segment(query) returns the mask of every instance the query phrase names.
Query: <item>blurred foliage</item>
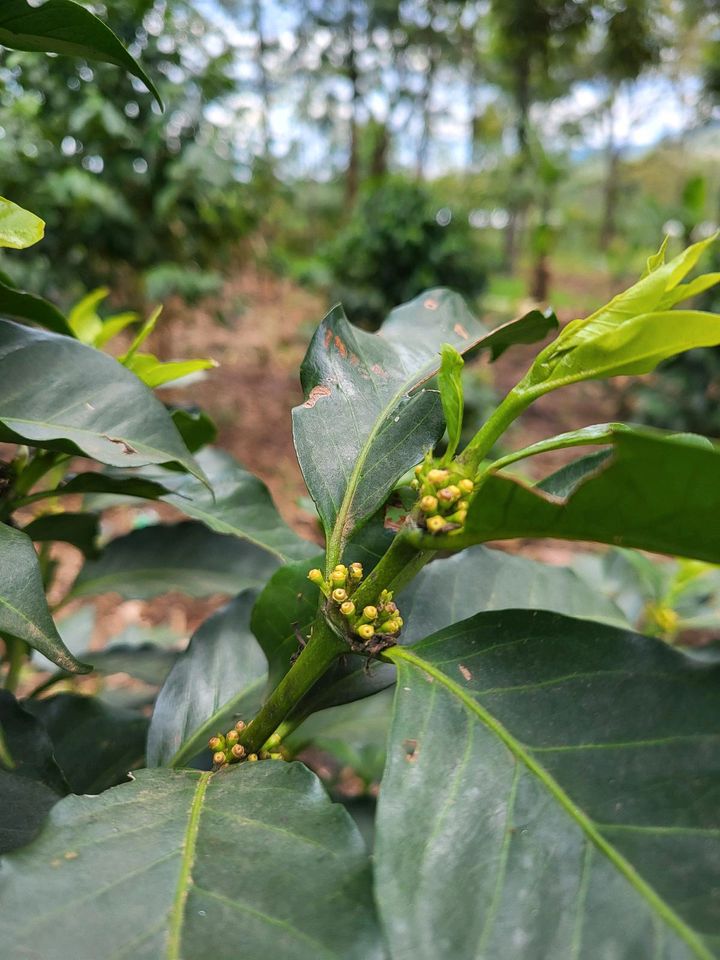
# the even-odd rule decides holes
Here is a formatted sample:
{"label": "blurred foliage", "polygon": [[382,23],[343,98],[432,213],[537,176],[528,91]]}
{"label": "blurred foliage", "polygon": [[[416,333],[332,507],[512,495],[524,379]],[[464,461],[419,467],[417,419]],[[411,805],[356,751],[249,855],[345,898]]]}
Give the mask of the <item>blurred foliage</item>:
{"label": "blurred foliage", "polygon": [[238,183],[230,130],[209,121],[208,107],[229,111],[226,100],[236,87],[232,74],[233,55],[220,33],[186,0],[117,0],[112,5],[112,28],[157,81],[165,106],[164,115],[142,85],[111,66],[4,51],[0,56],[0,86],[3,91],[3,131],[0,148],[5,190],[42,213],[47,222],[46,240],[35,257],[25,259],[35,292],[40,287],[65,288],[69,280],[87,286],[109,281],[117,285],[119,264],[142,270],[162,261],[218,265],[230,246],[255,224],[257,217],[246,187]]}
{"label": "blurred foliage", "polygon": [[484,288],[486,277],[481,251],[465,216],[454,217],[450,207],[438,207],[429,191],[421,185],[401,178],[393,177],[364,191],[346,226],[326,248],[325,255],[331,278],[332,298],[343,302],[349,316],[369,326],[377,326],[393,307],[412,298],[425,289],[438,286],[447,286],[470,297],[476,296]]}

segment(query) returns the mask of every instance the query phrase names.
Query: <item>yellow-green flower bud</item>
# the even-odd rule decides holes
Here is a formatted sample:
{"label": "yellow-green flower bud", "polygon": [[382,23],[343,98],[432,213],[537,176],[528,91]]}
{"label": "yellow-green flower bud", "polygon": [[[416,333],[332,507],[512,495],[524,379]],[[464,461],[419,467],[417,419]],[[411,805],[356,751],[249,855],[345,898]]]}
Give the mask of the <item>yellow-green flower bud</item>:
{"label": "yellow-green flower bud", "polygon": [[346,617],[350,617],[354,615],[355,611],[355,604],[351,601],[344,601],[340,606],[340,611],[342,615]]}
{"label": "yellow-green flower bud", "polygon": [[331,587],[336,588],[343,588],[346,586],[347,578],[346,574],[338,572],[337,569],[331,573],[330,577],[330,581]]}
{"label": "yellow-green flower bud", "polygon": [[448,482],[449,476],[449,471],[444,469],[433,469],[428,472],[427,477],[428,482],[437,487]]}
{"label": "yellow-green flower bud", "polygon": [[418,490],[420,487],[420,483],[418,479],[413,479],[410,483],[410,487],[414,490]]}
{"label": "yellow-green flower bud", "polygon": [[454,485],[450,485],[438,491],[438,500],[442,501],[445,504],[452,504],[460,498],[460,490],[458,486]]}
{"label": "yellow-green flower bud", "polygon": [[350,564],[349,569],[349,576],[352,581],[356,582],[360,582],[363,577],[363,565],[359,562],[355,562]]}
{"label": "yellow-green flower bud", "polygon": [[221,766],[225,764],[227,760],[225,753],[220,751],[214,753],[213,757],[213,761],[217,766]]}
{"label": "yellow-green flower bud", "polygon": [[393,592],[386,589],[383,589],[380,594],[379,600],[381,604],[391,601],[393,598]]}
{"label": "yellow-green flower bud", "polygon": [[438,508],[438,499],[434,496],[428,495],[421,498],[420,503],[420,508],[424,513],[432,514],[436,512]]}
{"label": "yellow-green flower bud", "polygon": [[259,759],[261,760],[265,760],[269,759],[270,756],[269,751],[265,750],[266,749],[261,749],[258,755]]}
{"label": "yellow-green flower bud", "polygon": [[249,754],[247,757],[247,761],[250,762],[254,762],[258,761],[258,755],[253,753],[254,754]]}
{"label": "yellow-green flower bud", "polygon": [[245,748],[241,744],[237,743],[232,747],[231,752],[232,756],[237,760],[242,759],[245,755]]}
{"label": "yellow-green flower bud", "polygon": [[423,470],[423,464],[419,464],[414,468],[414,472],[417,477],[419,477],[420,476]]}
{"label": "yellow-green flower bud", "polygon": [[460,510],[467,510],[469,507],[469,501],[465,499],[458,501],[457,505],[457,509]]}
{"label": "yellow-green flower bud", "polygon": [[268,749],[280,745],[282,739],[280,735],[276,732],[271,735],[266,742],[264,746]]}
{"label": "yellow-green flower bud", "polygon": [[378,628],[378,632],[382,634],[395,634],[399,632],[400,626],[396,619],[392,618],[381,624]]}
{"label": "yellow-green flower bud", "polygon": [[309,571],[307,576],[309,580],[317,586],[318,586],[325,596],[329,596],[329,589],[322,573],[319,569],[314,568]]}
{"label": "yellow-green flower bud", "polygon": [[269,759],[276,760],[283,760],[284,758],[281,752],[270,752],[269,755]]}
{"label": "yellow-green flower bud", "polygon": [[474,489],[474,484],[472,480],[467,478],[464,478],[459,481],[458,485],[462,493],[467,494],[471,494]]}
{"label": "yellow-green flower bud", "polygon": [[208,743],[209,749],[214,753],[223,750],[225,746],[225,738],[220,735],[211,737]]}
{"label": "yellow-green flower bud", "polygon": [[450,515],[445,518],[446,522],[464,525],[467,515],[467,510],[458,510],[451,515]]}
{"label": "yellow-green flower bud", "polygon": [[348,569],[345,565],[341,564],[337,564],[334,569],[332,573],[346,577],[348,573]]}
{"label": "yellow-green flower bud", "polygon": [[426,521],[426,527],[429,533],[434,534],[441,532],[446,523],[446,518],[439,516],[429,517]]}
{"label": "yellow-green flower bud", "polygon": [[230,747],[238,742],[239,738],[239,733],[236,729],[231,729],[226,735],[226,743]]}
{"label": "yellow-green flower bud", "polygon": [[246,727],[246,723],[242,720],[238,720],[235,725],[235,730],[239,731],[237,732],[242,732],[245,728]]}
{"label": "yellow-green flower bud", "polygon": [[347,592],[343,587],[338,587],[332,591],[332,598],[336,603],[341,604],[345,602],[348,598]]}
{"label": "yellow-green flower bud", "polygon": [[363,618],[369,621],[373,621],[378,617],[378,612],[377,608],[373,605],[369,605],[363,608]]}
{"label": "yellow-green flower bud", "polygon": [[374,627],[368,623],[361,625],[357,628],[357,634],[364,640],[371,640],[375,633]]}

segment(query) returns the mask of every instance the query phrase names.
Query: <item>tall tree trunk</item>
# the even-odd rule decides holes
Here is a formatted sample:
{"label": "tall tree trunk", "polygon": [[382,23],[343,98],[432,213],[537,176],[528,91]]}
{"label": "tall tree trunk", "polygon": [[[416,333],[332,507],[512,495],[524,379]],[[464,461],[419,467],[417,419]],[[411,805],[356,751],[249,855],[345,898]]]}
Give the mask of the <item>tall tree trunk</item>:
{"label": "tall tree trunk", "polygon": [[[518,180],[522,182],[525,178],[532,161],[529,142],[530,64],[525,58],[515,63],[515,93],[517,154],[515,169]],[[504,253],[504,270],[512,275],[516,272],[518,243],[527,212],[527,202],[519,197],[510,200],[508,212],[509,218],[505,234]]]}
{"label": "tall tree trunk", "polygon": [[361,98],[360,85],[360,75],[356,59],[355,40],[355,31],[352,10],[348,8],[348,14],[346,20],[346,34],[348,45],[347,75],[352,88],[351,105],[349,155],[345,186],[345,198],[348,211],[355,203],[360,185],[360,155],[359,132],[359,118]]}
{"label": "tall tree trunk", "polygon": [[270,116],[271,106],[270,84],[265,62],[267,47],[264,31],[261,0],[252,0],[252,28],[256,37],[256,62],[258,73],[258,86],[261,102],[261,122],[262,154],[265,158],[272,153],[272,132]]}
{"label": "tall tree trunk", "polygon": [[432,136],[432,96],[437,66],[436,50],[431,47],[428,51],[428,66],[422,91],[419,98],[419,102],[421,118],[421,132],[416,157],[415,177],[420,182],[425,179],[428,152]]}
{"label": "tall tree trunk", "polygon": [[614,111],[616,91],[612,92],[608,108],[609,131],[606,149],[606,157],[605,180],[603,190],[603,216],[599,239],[599,246],[602,251],[607,251],[616,233],[616,218],[619,189],[620,150],[616,144],[614,124]]}

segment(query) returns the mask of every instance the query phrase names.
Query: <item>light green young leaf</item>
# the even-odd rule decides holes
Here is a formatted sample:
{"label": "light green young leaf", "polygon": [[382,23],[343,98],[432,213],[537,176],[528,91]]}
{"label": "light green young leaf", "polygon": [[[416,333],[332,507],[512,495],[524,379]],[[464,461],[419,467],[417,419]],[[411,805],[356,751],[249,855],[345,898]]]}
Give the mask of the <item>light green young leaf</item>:
{"label": "light green young leaf", "polygon": [[[31,212],[4,198],[0,197],[0,247],[19,249],[24,249],[33,245],[43,238],[45,225],[44,221]],[[0,12],[0,21],[3,16]]]}
{"label": "light green young leaf", "polygon": [[129,369],[151,389],[173,382],[197,372],[217,367],[217,362],[211,359],[197,359],[181,361],[162,361],[150,354],[135,353],[125,364]]}
{"label": "light green young leaf", "polygon": [[100,287],[88,293],[72,307],[67,317],[68,322],[75,336],[82,342],[89,345],[94,345],[103,328],[103,323],[97,312],[97,307],[109,295],[109,289],[105,287]]}
{"label": "light green young leaf", "polygon": [[717,235],[694,244],[666,264],[658,260],[642,279],[585,319],[574,320],[565,327],[557,338],[540,353],[526,375],[513,392],[520,397],[540,395],[565,384],[587,379],[649,372],[662,360],[682,351],[720,343],[720,318],[697,311],[668,312],[667,308],[702,288],[697,281],[681,292],[676,289],[681,280],[692,270],[705,250],[716,240]]}
{"label": "light green young leaf", "polygon": [[209,359],[195,359],[183,361],[173,361],[163,362],[151,354],[138,353],[140,347],[154,330],[162,311],[162,306],[158,306],[151,314],[133,341],[128,351],[119,359],[122,363],[151,388],[157,387],[197,372],[217,366],[216,361]]}
{"label": "light green young leaf", "polygon": [[450,344],[442,344],[441,349],[441,364],[438,376],[438,383],[448,435],[448,444],[444,459],[447,463],[453,458],[460,442],[463,416],[463,388],[461,375],[464,361],[460,353]]}

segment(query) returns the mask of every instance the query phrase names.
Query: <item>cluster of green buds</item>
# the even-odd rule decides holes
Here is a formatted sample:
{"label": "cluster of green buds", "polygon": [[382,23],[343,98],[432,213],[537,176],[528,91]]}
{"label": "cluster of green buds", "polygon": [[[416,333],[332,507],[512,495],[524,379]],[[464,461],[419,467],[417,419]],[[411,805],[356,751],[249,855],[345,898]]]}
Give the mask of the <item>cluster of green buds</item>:
{"label": "cluster of green buds", "polygon": [[402,628],[403,621],[397,606],[393,601],[392,591],[383,590],[376,604],[358,608],[351,597],[363,578],[363,568],[361,563],[355,562],[347,566],[338,563],[327,580],[319,569],[311,569],[308,574],[308,579],[319,587],[321,591],[336,608],[347,623],[350,631],[366,642],[370,641],[376,636],[396,636]]}
{"label": "cluster of green buds", "polygon": [[429,533],[434,534],[451,532],[462,528],[466,520],[470,497],[474,491],[474,481],[460,473],[452,464],[450,468],[438,468],[427,462],[415,467],[415,477],[411,486],[419,492],[419,507],[421,514],[421,519]]}
{"label": "cluster of green buds", "polygon": [[216,769],[227,764],[238,763],[242,761],[253,762],[266,759],[281,760],[285,759],[283,754],[279,749],[281,742],[280,736],[276,733],[271,736],[258,753],[246,754],[245,748],[239,742],[241,732],[246,728],[245,721],[239,720],[231,730],[224,734],[220,733],[210,738],[208,745],[213,755],[213,763]]}

